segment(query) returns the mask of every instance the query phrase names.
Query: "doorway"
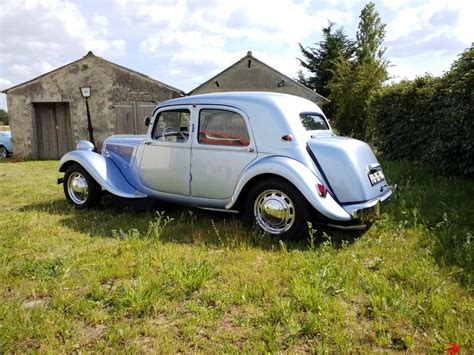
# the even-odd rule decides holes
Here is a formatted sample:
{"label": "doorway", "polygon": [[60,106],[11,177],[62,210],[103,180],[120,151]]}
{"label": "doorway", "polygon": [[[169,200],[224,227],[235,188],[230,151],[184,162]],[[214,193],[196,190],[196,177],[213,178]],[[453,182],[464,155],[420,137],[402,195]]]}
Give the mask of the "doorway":
{"label": "doorway", "polygon": [[58,159],[67,152],[73,149],[72,129],[71,128],[69,103],[65,102],[49,102],[47,103],[33,103],[35,118],[35,128],[36,144],[38,159],[44,160],[53,159]]}

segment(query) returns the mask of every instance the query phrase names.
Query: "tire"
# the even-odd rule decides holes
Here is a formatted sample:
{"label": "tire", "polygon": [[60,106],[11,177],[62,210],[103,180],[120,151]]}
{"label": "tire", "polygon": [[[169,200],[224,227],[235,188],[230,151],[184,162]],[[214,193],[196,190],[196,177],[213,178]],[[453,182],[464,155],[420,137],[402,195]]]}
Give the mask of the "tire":
{"label": "tire", "polygon": [[258,182],[250,190],[246,199],[244,219],[248,223],[274,236],[294,239],[302,237],[307,232],[308,208],[307,202],[303,195],[289,182],[280,178],[269,178]]}
{"label": "tire", "polygon": [[2,145],[0,145],[0,159],[4,159],[8,157],[9,153],[7,149]]}
{"label": "tire", "polygon": [[83,167],[78,164],[72,164],[66,171],[64,176],[63,187],[65,196],[68,202],[74,206],[75,208],[82,209],[88,208],[97,205],[100,200],[102,191],[101,187],[90,175]]}

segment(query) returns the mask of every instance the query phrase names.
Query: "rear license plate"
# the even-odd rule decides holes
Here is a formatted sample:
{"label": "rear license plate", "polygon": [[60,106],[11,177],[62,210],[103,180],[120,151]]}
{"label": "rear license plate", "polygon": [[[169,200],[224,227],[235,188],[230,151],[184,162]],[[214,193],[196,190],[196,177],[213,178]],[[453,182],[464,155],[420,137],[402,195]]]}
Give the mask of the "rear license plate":
{"label": "rear license plate", "polygon": [[368,177],[371,184],[373,186],[385,180],[385,177],[381,169],[377,171],[375,171],[369,172]]}

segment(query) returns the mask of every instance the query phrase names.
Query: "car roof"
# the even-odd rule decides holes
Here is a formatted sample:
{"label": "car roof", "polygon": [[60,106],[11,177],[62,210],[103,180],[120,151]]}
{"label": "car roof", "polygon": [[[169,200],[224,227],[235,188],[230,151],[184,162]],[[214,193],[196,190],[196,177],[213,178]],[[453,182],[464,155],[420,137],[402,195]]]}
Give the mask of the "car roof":
{"label": "car roof", "polygon": [[236,106],[245,105],[246,103],[269,104],[274,104],[282,100],[294,100],[295,103],[304,101],[308,102],[309,100],[296,96],[287,94],[271,92],[225,92],[221,93],[213,93],[189,96],[177,98],[165,101],[159,104],[159,107],[171,106],[172,105],[182,105],[197,104],[201,105],[210,104],[216,104]]}

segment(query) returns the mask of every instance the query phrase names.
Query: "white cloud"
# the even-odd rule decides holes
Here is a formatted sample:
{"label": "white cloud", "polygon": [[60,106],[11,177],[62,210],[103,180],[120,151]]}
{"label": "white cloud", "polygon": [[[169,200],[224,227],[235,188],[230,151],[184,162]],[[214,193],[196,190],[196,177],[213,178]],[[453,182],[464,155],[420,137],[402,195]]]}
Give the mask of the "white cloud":
{"label": "white cloud", "polygon": [[[160,21],[147,21],[148,25],[136,24],[140,26],[148,26],[150,33],[140,44],[140,51],[149,56],[157,58],[168,58],[168,72],[164,73],[162,68],[155,71],[156,75],[166,74],[180,82],[179,87],[185,90],[193,88],[244,56],[248,50],[254,50],[254,55],[272,65],[279,70],[291,76],[296,75],[298,50],[297,43],[314,32],[327,25],[327,20],[339,21],[345,17],[346,13],[336,10],[316,11],[310,10],[310,1],[295,2],[291,0],[269,1],[256,1],[246,0],[227,2],[210,0],[206,4],[189,0],[186,4],[180,3],[176,7],[186,7],[188,11],[185,16],[176,16],[176,23],[180,23],[179,29],[167,25]],[[132,22],[142,14],[144,8],[151,7],[154,1],[142,1],[138,4],[130,1],[116,0],[120,3],[122,14],[127,18],[126,22]]]}
{"label": "white cloud", "polygon": [[421,39],[436,37],[441,34],[448,35],[468,44],[474,39],[474,25],[472,19],[472,13],[474,13],[474,3],[469,1],[430,0],[415,6],[408,2],[389,2],[398,4],[399,8],[397,16],[387,24],[387,40],[392,41],[404,38],[410,40],[420,40],[420,38],[413,39],[407,37],[411,34],[422,31],[427,35]]}
{"label": "white cloud", "polygon": [[387,26],[387,54],[396,66],[391,69],[391,73],[399,78],[411,78],[428,72],[434,75],[440,75],[445,71],[449,70],[449,66],[459,53],[469,46],[474,39],[474,24],[470,15],[474,12],[473,2],[463,1],[430,0],[420,4],[402,3],[397,15]]}
{"label": "white cloud", "polygon": [[0,78],[0,90],[2,90],[9,87],[12,83],[9,80]]}
{"label": "white cloud", "polygon": [[452,30],[454,35],[462,41],[467,44],[474,42],[474,23],[473,19],[474,9],[474,2],[470,1],[450,1],[447,5],[447,9],[457,11],[459,17]]}
{"label": "white cloud", "polygon": [[144,0],[140,1],[132,0],[115,0],[115,2],[120,8],[127,23],[136,26],[161,26],[170,29],[176,29],[180,28],[183,18],[187,17],[188,8],[185,0],[169,1],[162,1]]}
{"label": "white cloud", "polygon": [[120,39],[108,38],[108,21],[106,17],[95,14],[89,17],[84,16],[76,4],[61,0],[43,0],[39,1],[29,0],[2,0],[0,7],[0,51],[2,55],[0,59],[0,77],[6,78],[15,85],[51,70],[70,61],[75,60],[86,54],[87,51],[92,50],[98,54],[111,57],[117,57],[123,55],[125,51],[125,41]]}

